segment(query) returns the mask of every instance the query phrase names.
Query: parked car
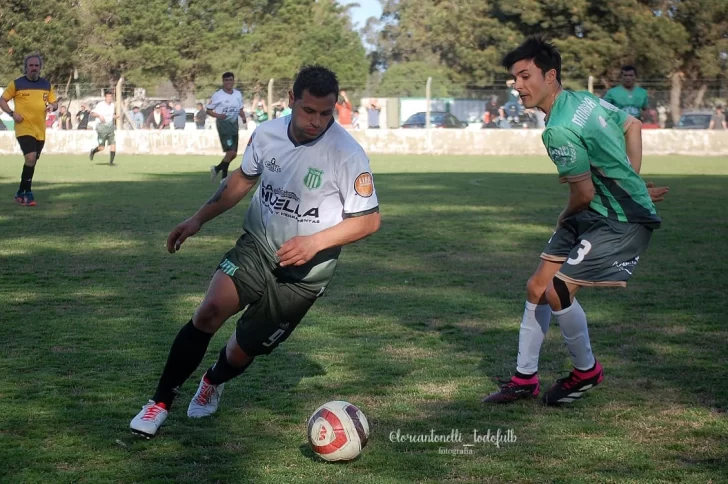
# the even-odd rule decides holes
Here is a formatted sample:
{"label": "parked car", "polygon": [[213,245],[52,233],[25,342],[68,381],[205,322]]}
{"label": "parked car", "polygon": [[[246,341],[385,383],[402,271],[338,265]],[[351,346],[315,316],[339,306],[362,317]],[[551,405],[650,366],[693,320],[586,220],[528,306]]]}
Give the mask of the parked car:
{"label": "parked car", "polygon": [[713,113],[711,112],[697,111],[695,112],[686,112],[682,114],[678,123],[674,127],[674,129],[708,129]]}
{"label": "parked car", "polygon": [[[460,129],[468,127],[468,123],[462,122],[456,117],[450,113],[435,111],[430,113],[430,124],[432,128],[455,128]],[[412,115],[403,123],[402,128],[425,128],[426,120],[426,112],[419,112]]]}

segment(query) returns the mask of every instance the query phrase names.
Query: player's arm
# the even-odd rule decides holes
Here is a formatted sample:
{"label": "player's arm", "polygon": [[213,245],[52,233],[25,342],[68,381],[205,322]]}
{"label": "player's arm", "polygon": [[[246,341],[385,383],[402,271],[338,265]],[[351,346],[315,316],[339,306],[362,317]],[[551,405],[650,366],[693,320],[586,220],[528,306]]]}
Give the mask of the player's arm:
{"label": "player's arm", "polygon": [[626,149],[626,153],[631,164],[635,172],[639,174],[641,169],[642,159],[642,122],[632,116],[628,115],[622,126],[625,137]]}
{"label": "player's arm", "polygon": [[8,86],[0,97],[0,107],[5,113],[10,115],[16,123],[20,123],[24,120],[23,116],[18,113],[14,112],[10,107],[8,103],[9,100],[14,98],[16,92],[15,87],[14,81],[11,81]]}
{"label": "player's arm", "polygon": [[50,112],[54,112],[58,110],[58,103],[59,99],[58,99],[54,89],[51,87],[48,94],[48,101],[49,103],[47,109]]}
{"label": "player's arm", "polygon": [[244,174],[240,168],[231,173],[221,185],[215,194],[191,217],[176,227],[169,235],[167,241],[167,250],[171,253],[176,252],[187,238],[197,233],[204,224],[233,207],[243,199],[256,184],[259,177],[251,177]]}
{"label": "player's arm", "polygon": [[557,222],[557,228],[560,226],[564,219],[582,211],[587,209],[595,195],[595,189],[590,175],[575,181],[569,181],[569,198],[566,206],[559,216]]}
{"label": "player's arm", "polygon": [[362,239],[376,232],[380,228],[381,218],[377,208],[375,212],[348,218],[336,225],[310,236],[300,236],[292,238],[283,244],[276,254],[280,260],[280,265],[284,267],[292,265],[299,266],[308,262],[318,253],[326,249],[347,245]]}

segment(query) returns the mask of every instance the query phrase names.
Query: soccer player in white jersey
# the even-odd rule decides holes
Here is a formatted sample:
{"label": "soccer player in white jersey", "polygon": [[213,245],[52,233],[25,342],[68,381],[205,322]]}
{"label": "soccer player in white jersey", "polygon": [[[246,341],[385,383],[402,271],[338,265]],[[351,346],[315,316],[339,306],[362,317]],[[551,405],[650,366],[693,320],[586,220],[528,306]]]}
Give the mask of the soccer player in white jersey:
{"label": "soccer player in white jersey", "polygon": [[204,299],[192,318],[177,334],[154,395],[130,424],[132,430],[147,437],[153,437],[165,420],[178,390],[201,363],[211,338],[227,319],[247,307],[226,346],[220,351],[218,361],[206,371],[188,408],[188,417],[195,418],[209,416],[217,410],[224,383],[244,372],[256,356],[268,354],[289,336],[330,282],[342,247],[376,232],[380,225],[379,206],[368,158],[361,146],[332,118],[339,91],[336,74],[321,66],[308,66],[299,71],[289,96],[291,114],[262,124],[256,129],[247,146],[240,169],[233,171],[210,200],[191,217],[176,227],[167,238],[168,252],[175,253],[186,239],[199,231],[202,225],[236,205],[260,181],[244,220],[244,232],[233,249],[226,253],[213,277]]}
{"label": "soccer player in white jersey", "polygon": [[108,143],[110,151],[110,165],[114,165],[114,161],[116,152],[114,119],[117,117],[115,113],[115,106],[113,102],[113,96],[111,92],[106,92],[104,101],[99,102],[94,108],[90,116],[97,119],[97,123],[96,127],[98,143],[97,147],[91,150],[89,154],[89,159],[93,160],[95,154],[104,150],[106,144]]}
{"label": "soccer player in white jersey", "polygon": [[216,124],[223,151],[225,155],[221,162],[216,166],[211,166],[211,180],[214,181],[220,172],[223,180],[227,177],[230,162],[237,156],[239,137],[239,130],[238,117],[242,118],[245,124],[246,118],[244,111],[242,93],[234,88],[234,75],[230,71],[222,74],[223,88],[214,93],[206,109],[207,114],[216,119]]}

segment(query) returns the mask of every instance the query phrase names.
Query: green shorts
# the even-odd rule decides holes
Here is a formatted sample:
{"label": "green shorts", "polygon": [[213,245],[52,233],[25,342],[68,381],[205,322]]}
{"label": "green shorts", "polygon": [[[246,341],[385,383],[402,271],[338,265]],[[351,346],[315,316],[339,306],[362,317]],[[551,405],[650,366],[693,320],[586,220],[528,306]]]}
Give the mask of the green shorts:
{"label": "green shorts", "polygon": [[216,122],[219,137],[223,152],[227,152],[231,151],[238,152],[239,136],[238,126],[237,123],[232,123],[222,120],[218,120],[217,124]]}
{"label": "green shorts", "polygon": [[106,144],[111,145],[115,145],[115,129],[113,125],[105,123],[103,124],[99,124],[96,129],[97,133],[98,141],[98,146],[103,146]]}
{"label": "green shorts", "polygon": [[541,256],[544,260],[563,263],[556,276],[566,282],[582,286],[626,286],[626,282],[632,275],[639,261],[640,255],[647,249],[653,230],[641,224],[621,222],[607,218],[590,210],[586,210],[565,219],[561,227],[553,234]]}
{"label": "green shorts", "polygon": [[300,288],[293,289],[294,283],[281,281],[269,267],[261,250],[251,236],[243,234],[238,240],[234,248],[227,252],[217,269],[231,277],[235,285],[241,302],[241,306],[246,308],[236,324],[236,339],[242,350],[251,357],[272,352],[279,344],[287,339],[317,299],[315,293],[306,298]]}

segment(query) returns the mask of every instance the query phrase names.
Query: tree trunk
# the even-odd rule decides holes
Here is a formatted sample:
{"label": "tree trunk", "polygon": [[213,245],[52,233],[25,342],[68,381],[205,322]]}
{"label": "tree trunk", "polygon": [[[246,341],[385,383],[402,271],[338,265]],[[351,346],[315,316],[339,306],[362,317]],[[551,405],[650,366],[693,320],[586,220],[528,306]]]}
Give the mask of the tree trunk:
{"label": "tree trunk", "polygon": [[708,87],[706,83],[702,83],[695,97],[695,99],[693,103],[693,108],[699,109],[702,107],[705,94],[707,91],[707,87]]}
{"label": "tree trunk", "polygon": [[677,71],[670,75],[671,81],[670,106],[671,116],[674,124],[677,124],[681,115],[681,99],[682,81],[684,76],[682,72]]}

